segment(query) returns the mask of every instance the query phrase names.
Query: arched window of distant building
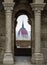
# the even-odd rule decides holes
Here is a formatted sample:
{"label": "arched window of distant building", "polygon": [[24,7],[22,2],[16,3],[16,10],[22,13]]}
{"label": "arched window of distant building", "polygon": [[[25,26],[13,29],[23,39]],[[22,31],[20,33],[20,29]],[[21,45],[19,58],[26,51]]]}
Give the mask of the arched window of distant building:
{"label": "arched window of distant building", "polygon": [[[18,16],[17,19],[17,25],[15,29],[16,34],[16,38],[17,42],[18,40],[23,41],[28,41],[26,40],[30,41],[31,39],[31,27],[28,22],[29,19],[28,16],[23,14],[23,15]],[[18,46],[19,46],[19,45],[18,44]]]}

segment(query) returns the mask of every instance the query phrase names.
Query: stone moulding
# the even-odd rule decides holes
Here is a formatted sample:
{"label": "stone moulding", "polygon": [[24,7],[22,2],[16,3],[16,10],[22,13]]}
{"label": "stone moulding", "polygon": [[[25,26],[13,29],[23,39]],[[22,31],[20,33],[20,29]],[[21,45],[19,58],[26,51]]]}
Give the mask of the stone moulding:
{"label": "stone moulding", "polygon": [[30,4],[32,8],[32,10],[43,10],[43,9],[46,4],[47,3],[38,4],[40,3],[30,3]]}

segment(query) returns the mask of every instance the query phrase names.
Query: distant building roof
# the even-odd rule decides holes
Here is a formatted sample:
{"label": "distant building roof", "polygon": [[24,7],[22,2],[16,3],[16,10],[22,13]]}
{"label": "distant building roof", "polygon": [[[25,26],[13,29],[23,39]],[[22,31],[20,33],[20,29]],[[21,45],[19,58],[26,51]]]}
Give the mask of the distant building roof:
{"label": "distant building roof", "polygon": [[19,34],[24,35],[28,35],[28,33],[26,29],[24,27],[24,23],[22,23],[22,28],[18,31],[18,35],[21,35]]}

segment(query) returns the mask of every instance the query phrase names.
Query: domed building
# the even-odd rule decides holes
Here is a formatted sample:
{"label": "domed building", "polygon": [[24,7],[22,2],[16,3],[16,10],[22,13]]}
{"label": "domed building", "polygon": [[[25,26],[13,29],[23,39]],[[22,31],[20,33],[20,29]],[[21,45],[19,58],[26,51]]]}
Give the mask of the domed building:
{"label": "domed building", "polygon": [[30,38],[28,34],[28,32],[24,26],[24,23],[22,21],[22,26],[18,32],[16,39],[16,44],[17,48],[31,48],[31,42]]}
{"label": "domed building", "polygon": [[22,26],[18,32],[18,39],[21,40],[27,40],[28,38],[28,32],[24,26],[24,23],[22,21]]}

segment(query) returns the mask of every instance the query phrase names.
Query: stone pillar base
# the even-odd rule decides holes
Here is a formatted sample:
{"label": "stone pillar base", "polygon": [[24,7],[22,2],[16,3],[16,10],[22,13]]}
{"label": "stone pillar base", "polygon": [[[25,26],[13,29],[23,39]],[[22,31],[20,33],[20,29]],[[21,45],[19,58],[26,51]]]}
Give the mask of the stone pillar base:
{"label": "stone pillar base", "polygon": [[13,65],[14,63],[12,53],[8,52],[10,53],[6,53],[4,54],[3,65]]}
{"label": "stone pillar base", "polygon": [[32,63],[41,64],[43,63],[43,54],[41,53],[34,53],[32,56],[32,60],[31,58]]}

